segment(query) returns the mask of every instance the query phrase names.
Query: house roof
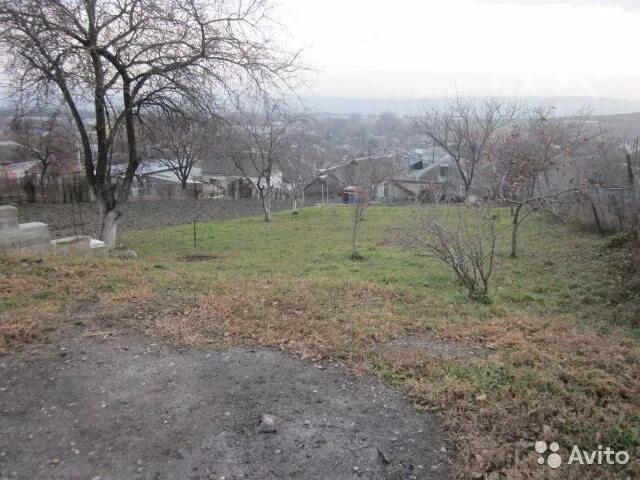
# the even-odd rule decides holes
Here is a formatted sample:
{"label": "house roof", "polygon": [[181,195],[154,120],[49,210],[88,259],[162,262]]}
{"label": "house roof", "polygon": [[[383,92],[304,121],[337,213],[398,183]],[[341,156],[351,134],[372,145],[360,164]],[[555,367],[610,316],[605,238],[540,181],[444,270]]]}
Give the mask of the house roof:
{"label": "house roof", "polygon": [[19,179],[25,176],[26,172],[35,166],[38,165],[38,161],[24,161],[26,162],[0,164],[0,175],[4,178],[8,177],[14,179]]}
{"label": "house roof", "polygon": [[[78,173],[83,171],[82,167],[78,163],[77,161],[67,158],[55,156],[51,159],[47,169],[47,175],[61,175]],[[39,175],[42,170],[42,165],[39,161],[25,173],[28,174],[34,174]]]}
{"label": "house roof", "polygon": [[[226,157],[221,157],[203,164],[202,169],[204,175],[222,175],[226,177],[236,177],[243,176],[243,172],[238,168],[233,160]],[[250,176],[258,176],[258,171],[247,158],[242,161],[243,170]]]}
{"label": "house roof", "polygon": [[[169,172],[173,174],[172,169],[167,166],[171,162],[160,160],[154,160],[145,162],[138,167],[136,174],[141,176],[152,175],[163,172]],[[198,176],[202,174],[202,168],[196,165],[194,165],[191,170],[190,176]]]}
{"label": "house roof", "polygon": [[35,160],[27,151],[26,147],[14,141],[0,141],[0,164],[15,164]]}

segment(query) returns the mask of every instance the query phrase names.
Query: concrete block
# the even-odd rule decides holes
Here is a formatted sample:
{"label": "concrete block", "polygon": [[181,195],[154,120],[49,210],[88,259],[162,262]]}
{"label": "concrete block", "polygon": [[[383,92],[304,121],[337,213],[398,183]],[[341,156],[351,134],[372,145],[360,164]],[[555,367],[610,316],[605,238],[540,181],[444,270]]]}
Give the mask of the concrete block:
{"label": "concrete block", "polygon": [[20,242],[20,230],[17,224],[12,228],[7,227],[3,228],[0,228],[0,250],[13,249],[19,248]]}
{"label": "concrete block", "polygon": [[50,233],[48,227],[48,225],[40,222],[30,222],[19,225],[19,247],[24,248],[40,246],[48,246],[50,242]]}
{"label": "concrete block", "polygon": [[109,255],[109,246],[105,242],[95,239],[90,239],[90,253],[95,256],[99,256],[101,257]]}
{"label": "concrete block", "polygon": [[91,237],[87,236],[71,236],[58,239],[55,239],[50,242],[51,244],[52,252],[63,255],[76,254],[85,254],[89,253],[90,249]]}
{"label": "concrete block", "polygon": [[18,227],[18,219],[17,215],[18,211],[17,208],[9,205],[2,205],[0,208],[0,231],[7,229],[13,229]]}

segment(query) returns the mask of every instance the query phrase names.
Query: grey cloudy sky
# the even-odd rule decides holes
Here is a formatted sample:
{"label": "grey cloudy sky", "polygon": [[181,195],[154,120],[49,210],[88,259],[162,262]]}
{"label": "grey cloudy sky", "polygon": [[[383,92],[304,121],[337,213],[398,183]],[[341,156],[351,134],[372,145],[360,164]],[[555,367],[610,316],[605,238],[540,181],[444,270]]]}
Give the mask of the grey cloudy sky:
{"label": "grey cloudy sky", "polygon": [[535,6],[544,6],[562,4],[581,7],[603,7],[614,7],[628,9],[640,9],[640,5],[638,0],[480,0],[479,3],[496,4],[519,4]]}
{"label": "grey cloudy sky", "polygon": [[312,93],[319,96],[415,97],[463,93],[477,95],[567,95],[640,99],[640,63],[637,57],[637,29],[640,24],[640,0],[394,0],[280,0],[277,12],[289,32],[291,43],[305,47],[306,61],[318,68],[309,78]]}

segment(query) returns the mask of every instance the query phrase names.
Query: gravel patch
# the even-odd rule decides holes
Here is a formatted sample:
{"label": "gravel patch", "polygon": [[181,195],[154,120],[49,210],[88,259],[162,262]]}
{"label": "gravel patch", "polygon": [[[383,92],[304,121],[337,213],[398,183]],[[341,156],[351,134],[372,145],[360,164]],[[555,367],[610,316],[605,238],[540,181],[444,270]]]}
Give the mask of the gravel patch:
{"label": "gravel patch", "polygon": [[333,364],[315,364],[276,350],[236,348],[215,350],[173,348],[127,332],[111,337],[74,335],[76,339],[28,347],[0,358],[0,479],[257,479],[451,479],[449,447],[445,430],[436,414],[417,412],[407,401],[404,395],[372,378],[356,376]]}

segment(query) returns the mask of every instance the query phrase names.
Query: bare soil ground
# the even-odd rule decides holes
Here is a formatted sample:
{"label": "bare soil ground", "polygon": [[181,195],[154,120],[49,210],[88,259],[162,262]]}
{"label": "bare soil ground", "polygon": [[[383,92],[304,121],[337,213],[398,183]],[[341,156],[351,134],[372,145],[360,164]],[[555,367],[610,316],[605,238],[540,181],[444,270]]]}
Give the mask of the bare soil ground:
{"label": "bare soil ground", "polygon": [[[206,199],[199,200],[193,199],[174,200],[134,201],[128,203],[125,212],[119,220],[119,234],[128,231],[193,223],[194,217],[200,222],[231,219],[262,214],[260,203],[256,200]],[[48,224],[53,238],[74,235],[76,230],[80,234],[96,236],[99,229],[95,223],[97,205],[91,203],[75,204],[58,203],[54,204],[26,204],[18,205],[19,222],[43,222]],[[289,203],[272,201],[273,211],[289,208]]]}
{"label": "bare soil ground", "polygon": [[[450,449],[445,431],[436,415],[416,411],[399,392],[372,378],[354,375],[333,364],[307,362],[273,349],[225,348],[221,349],[175,348],[128,331],[100,334],[100,330],[71,324],[51,335],[45,343],[26,346],[0,358],[0,479],[352,479],[450,479]],[[275,432],[260,432],[262,414],[275,415]]]}

